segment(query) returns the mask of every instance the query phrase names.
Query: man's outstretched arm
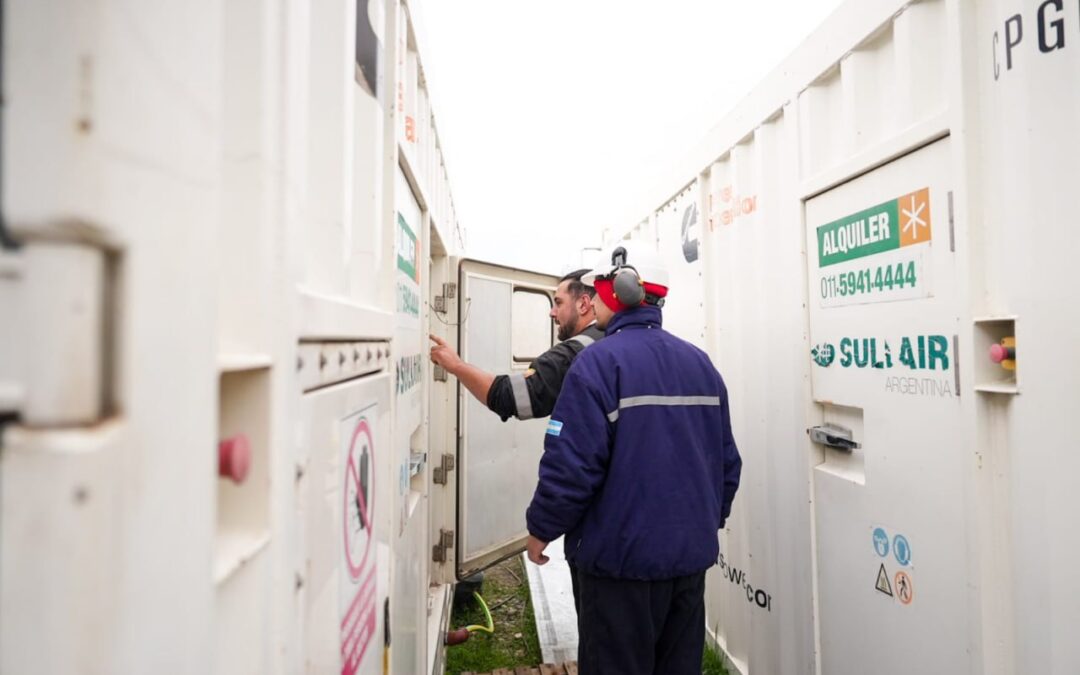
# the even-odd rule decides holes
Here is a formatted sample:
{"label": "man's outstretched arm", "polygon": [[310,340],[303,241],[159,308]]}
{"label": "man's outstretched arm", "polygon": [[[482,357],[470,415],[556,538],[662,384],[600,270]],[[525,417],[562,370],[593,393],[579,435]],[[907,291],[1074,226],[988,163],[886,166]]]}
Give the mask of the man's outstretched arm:
{"label": "man's outstretched arm", "polygon": [[430,357],[433,363],[442,367],[457,378],[475,398],[485,405],[488,405],[488,396],[495,376],[477,367],[463,361],[457,353],[440,338],[434,335],[428,335],[435,344],[431,349]]}

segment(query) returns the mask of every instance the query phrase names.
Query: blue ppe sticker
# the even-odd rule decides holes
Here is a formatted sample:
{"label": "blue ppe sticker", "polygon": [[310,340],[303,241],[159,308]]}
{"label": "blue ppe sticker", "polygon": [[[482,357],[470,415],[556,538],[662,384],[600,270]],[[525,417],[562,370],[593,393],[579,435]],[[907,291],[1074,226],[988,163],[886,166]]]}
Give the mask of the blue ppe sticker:
{"label": "blue ppe sticker", "polygon": [[887,557],[889,550],[889,538],[887,533],[883,528],[879,527],[873,531],[873,545],[876,553],[881,557]]}
{"label": "blue ppe sticker", "polygon": [[893,544],[894,555],[898,563],[903,566],[907,566],[911,560],[911,549],[908,541],[905,536],[899,534],[894,537]]}
{"label": "blue ppe sticker", "polygon": [[558,437],[561,433],[563,426],[563,422],[554,420],[550,420],[546,430],[546,434]]}

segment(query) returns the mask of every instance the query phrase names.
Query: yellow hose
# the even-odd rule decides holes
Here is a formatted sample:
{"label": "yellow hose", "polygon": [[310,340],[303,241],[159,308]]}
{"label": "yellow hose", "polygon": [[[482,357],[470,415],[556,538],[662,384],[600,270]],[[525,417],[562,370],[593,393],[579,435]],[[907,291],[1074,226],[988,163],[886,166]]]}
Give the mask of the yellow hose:
{"label": "yellow hose", "polygon": [[486,603],[480,594],[476,592],[472,593],[479,603],[484,613],[487,624],[486,626],[480,625],[470,625],[465,627],[470,633],[478,631],[482,631],[491,634],[494,632],[494,624],[492,616]]}

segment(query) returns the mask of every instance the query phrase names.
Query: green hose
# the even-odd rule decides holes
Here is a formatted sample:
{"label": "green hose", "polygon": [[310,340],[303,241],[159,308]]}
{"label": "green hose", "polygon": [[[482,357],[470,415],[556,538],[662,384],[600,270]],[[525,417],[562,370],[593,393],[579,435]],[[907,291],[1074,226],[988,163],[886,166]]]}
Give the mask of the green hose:
{"label": "green hose", "polygon": [[494,632],[494,624],[492,616],[486,603],[482,597],[478,592],[474,592],[473,595],[479,603],[484,613],[487,624],[486,626],[480,625],[471,625],[465,628],[470,632],[483,631],[490,634]]}

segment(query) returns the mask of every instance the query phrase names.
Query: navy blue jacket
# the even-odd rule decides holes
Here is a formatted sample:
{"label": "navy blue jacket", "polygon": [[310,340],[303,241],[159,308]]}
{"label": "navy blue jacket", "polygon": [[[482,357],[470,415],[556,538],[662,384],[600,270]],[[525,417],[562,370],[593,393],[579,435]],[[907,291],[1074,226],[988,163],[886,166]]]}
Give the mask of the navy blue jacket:
{"label": "navy blue jacket", "polygon": [[546,542],[566,534],[566,556],[587,573],[619,579],[659,580],[700,572],[715,564],[719,553],[718,530],[723,526],[739,483],[742,462],[732,436],[726,387],[705,352],[661,329],[661,310],[647,305],[615,314],[607,329],[607,337],[581,353],[570,367],[549,423],[536,491],[526,514],[529,533]]}

